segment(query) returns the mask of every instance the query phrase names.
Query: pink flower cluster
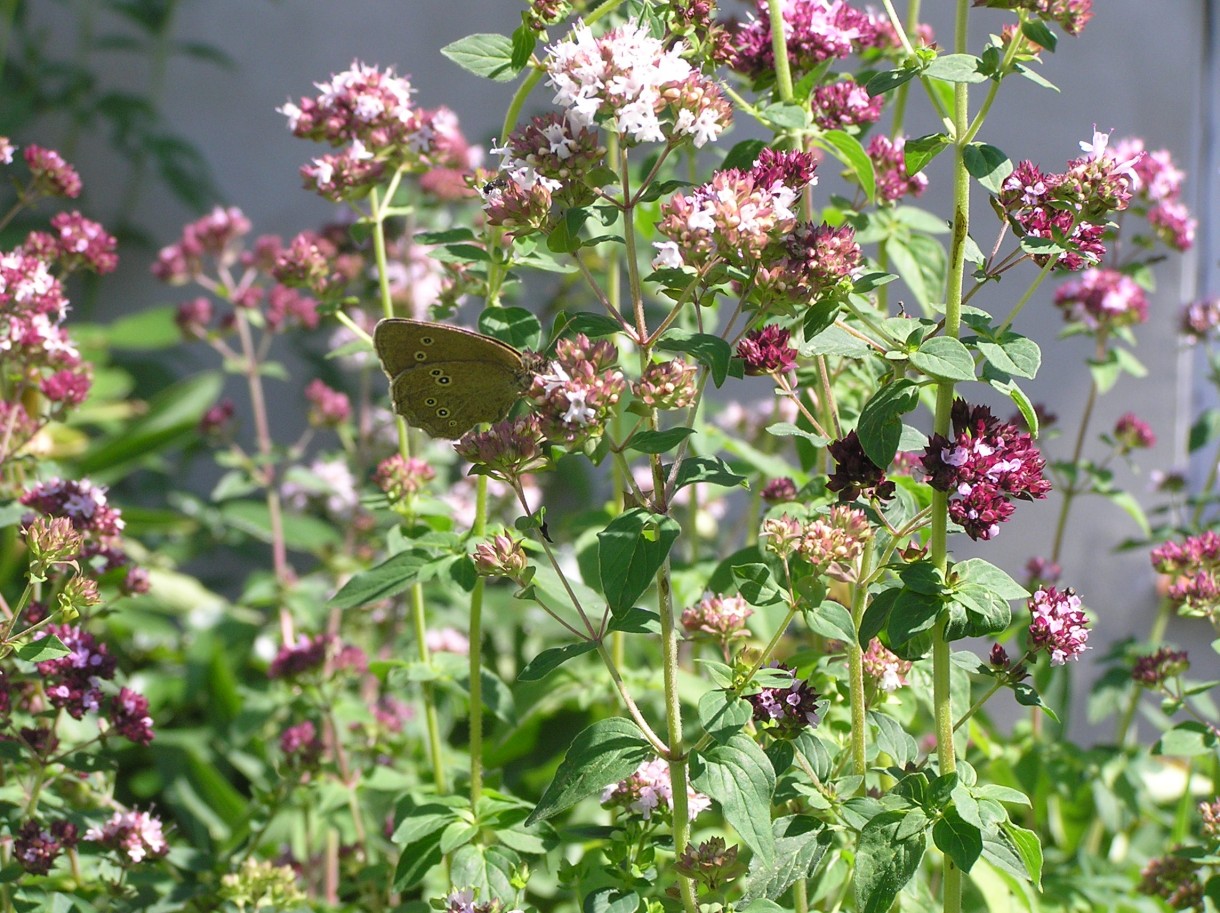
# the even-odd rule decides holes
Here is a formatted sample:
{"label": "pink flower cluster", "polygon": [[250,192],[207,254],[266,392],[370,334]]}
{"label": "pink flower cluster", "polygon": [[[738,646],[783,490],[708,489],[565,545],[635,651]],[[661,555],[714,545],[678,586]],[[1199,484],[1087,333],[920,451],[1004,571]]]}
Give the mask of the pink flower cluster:
{"label": "pink flower cluster", "polygon": [[[1055,266],[1075,272],[1102,258],[1106,249],[1102,240],[1109,214],[1127,209],[1140,181],[1136,166],[1144,153],[1130,149],[1120,150],[1128,157],[1120,158],[1118,152],[1108,150],[1109,134],[1095,131],[1092,140],[1079,143],[1085,155],[1072,160],[1062,174],[1045,173],[1030,161],[1022,161],[1003,183],[998,199],[1012,223],[1024,236],[1055,241],[1067,247]],[[1040,265],[1046,261],[1046,255],[1039,255],[1034,258]]]}
{"label": "pink flower cluster", "polygon": [[1050,654],[1052,665],[1062,665],[1068,660],[1075,660],[1087,649],[1088,619],[1083,610],[1081,600],[1070,587],[1062,591],[1052,586],[1037,589],[1028,603],[1031,614],[1029,630],[1031,652],[1041,650]]}
{"label": "pink flower cluster", "polygon": [[1113,269],[1091,268],[1062,284],[1055,293],[1054,302],[1062,311],[1066,320],[1094,331],[1107,331],[1114,328],[1143,323],[1147,320],[1148,304],[1144,290],[1130,277]]}
{"label": "pink flower cluster", "polygon": [[577,126],[574,121],[563,113],[551,112],[533,118],[512,133],[503,147],[491,151],[502,156],[501,171],[506,180],[492,182],[483,189],[485,207],[492,224],[513,228],[525,225],[540,227],[549,212],[553,194],[563,204],[569,206],[585,206],[595,198],[594,189],[589,186],[589,175],[602,164],[606,150],[595,127]]}
{"label": "pink flower cluster", "polygon": [[824,130],[842,130],[858,127],[875,122],[880,118],[885,98],[883,95],[869,96],[864,87],[849,78],[817,87],[812,96],[813,121]]}
{"label": "pink flower cluster", "polygon": [[720,260],[741,267],[758,263],[767,248],[796,226],[796,215],[793,208],[801,191],[813,181],[814,164],[811,157],[803,153],[787,153],[764,149],[751,170],[727,169],[717,172],[711,181],[688,192],[676,194],[663,204],[657,227],[658,233],[670,240],[653,243],[659,252],[652,265],[656,268],[701,267]]}
{"label": "pink flower cluster", "polygon": [[1000,9],[1021,10],[1031,13],[1044,21],[1057,23],[1069,34],[1077,36],[1092,17],[1092,0],[975,0],[974,5]]}
{"label": "pink flower cluster", "polygon": [[794,556],[804,559],[820,574],[826,574],[843,579],[854,579],[855,565],[872,533],[865,514],[861,511],[843,504],[836,504],[825,514],[803,521],[787,514],[768,518],[762,522],[761,535],[766,549],[783,559]]}
{"label": "pink flower cluster", "polygon": [[185,226],[179,241],[161,249],[151,271],[157,278],[171,285],[181,285],[202,277],[205,267],[205,257],[211,257],[220,267],[229,267],[238,260],[240,251],[237,242],[252,230],[251,223],[237,207],[224,207],[216,206],[212,212]]}
{"label": "pink flower cluster", "polygon": [[[640,764],[636,771],[626,778],[603,788],[600,801],[603,806],[621,807],[628,809],[646,821],[658,810],[672,814],[672,788],[668,764],[659,757]],[[710,798],[688,786],[688,815],[691,820],[711,806]]]}
{"label": "pink flower cluster", "polygon": [[347,421],[351,414],[351,402],[347,395],[331,388],[319,379],[315,379],[306,386],[305,397],[310,406],[308,415],[310,424],[316,427],[337,427]]}
{"label": "pink flower cluster", "polygon": [[1124,452],[1136,449],[1146,449],[1156,446],[1156,437],[1150,426],[1132,412],[1126,412],[1118,419],[1113,430],[1113,438]]}
{"label": "pink flower cluster", "polygon": [[[81,193],[82,183],[78,173],[57,151],[32,144],[25,148],[23,156],[30,171],[33,189],[39,193],[48,196],[75,198]],[[5,140],[5,144],[8,148],[8,157],[11,157],[12,148]]]}
{"label": "pink flower cluster", "polygon": [[91,842],[96,842],[108,848],[121,851],[130,863],[139,863],[151,857],[160,857],[168,853],[169,847],[164,835],[161,821],[149,812],[129,811],[114,813],[105,824],[89,828],[82,839]]}
{"label": "pink flower cluster", "polygon": [[884,692],[892,692],[907,684],[906,676],[912,668],[912,662],[900,658],[881,643],[879,639],[873,638],[862,655],[863,669],[865,677],[875,683],[877,688]]}
{"label": "pink flower cluster", "polygon": [[600,440],[626,386],[626,379],[617,366],[618,352],[613,343],[604,339],[593,341],[583,334],[558,340],[556,345],[555,356],[545,370],[535,375],[528,393],[540,417],[542,434],[548,439],[572,450]]}
{"label": "pink flower cluster", "polygon": [[[788,53],[793,78],[797,79],[830,59],[845,57],[854,52],[883,43],[888,36],[880,35],[872,17],[858,10],[843,0],[783,0],[781,5]],[[755,16],[735,29],[731,36],[731,64],[733,68],[753,78],[775,71],[775,59],[772,45],[769,6],[767,0],[757,0]]]}
{"label": "pink flower cluster", "polygon": [[88,480],[62,480],[56,477],[36,485],[20,497],[21,503],[48,517],[67,517],[75,529],[102,538],[116,537],[125,526],[119,510],[109,505],[106,495],[106,488],[95,485]]}
{"label": "pink flower cluster", "polygon": [[1193,343],[1206,339],[1220,324],[1220,296],[1208,296],[1189,303],[1183,307],[1180,318],[1180,331],[1187,341]]}
{"label": "pink flower cluster", "polygon": [[638,24],[626,23],[597,38],[584,23],[576,25],[570,38],[551,46],[545,64],[550,84],[556,91],[554,102],[565,109],[572,129],[591,128],[610,120],[615,131],[630,143],[692,141],[697,148],[716,140],[731,122],[731,108],[720,87],[681,57],[686,43],[679,41],[669,48]]}
{"label": "pink flower cluster", "polygon": [[989,540],[997,534],[999,524],[1009,519],[1013,512],[1012,499],[1028,500],[1044,498],[1052,486],[1043,474],[1045,462],[1029,436],[1011,424],[999,422],[985,406],[970,406],[959,397],[952,407],[953,439],[935,433],[930,439],[921,461],[931,487],[949,493],[949,515],[974,540]]}
{"label": "pink flower cluster", "polygon": [[1197,224],[1181,197],[1185,175],[1174,163],[1170,152],[1165,149],[1146,151],[1142,138],[1132,137],[1116,141],[1114,155],[1121,160],[1135,160],[1135,174],[1140,178],[1133,207],[1144,213],[1157,237],[1170,248],[1182,252],[1190,249],[1193,245]]}
{"label": "pink flower cluster", "polygon": [[651,362],[644,368],[638,381],[632,383],[632,390],[637,399],[647,407],[663,410],[675,410],[689,407],[696,401],[698,390],[696,379],[697,369],[695,365],[682,359],[673,359],[662,362]]}
{"label": "pink flower cluster", "polygon": [[413,90],[409,79],[396,75],[391,67],[384,70],[355,61],[348,70],[333,75],[329,81],[317,84],[320,95],[288,103],[278,109],[287,119],[290,130],[298,137],[326,143],[341,150],[315,159],[300,170],[306,187],[334,201],[359,198],[390,172],[401,168],[421,173],[421,188],[443,200],[468,195],[465,176],[478,164],[482,153],[470,147],[460,130],[456,115],[447,108],[427,110],[411,106]]}
{"label": "pink flower cluster", "polygon": [[894,140],[880,134],[873,137],[866,150],[874,168],[877,199],[883,202],[894,202],[905,196],[919,197],[928,186],[928,178],[922,173],[908,174],[905,159],[905,137],[899,137]]}
{"label": "pink flower cluster", "polygon": [[754,613],[740,595],[709,594],[694,605],[682,610],[681,625],[691,635],[705,634],[717,640],[723,645],[734,639],[749,636],[745,621]]}
{"label": "pink flower cluster", "polygon": [[1209,530],[1197,535],[1188,537],[1181,542],[1167,541],[1151,551],[1152,564],[1157,571],[1170,577],[1171,581],[1167,595],[1185,614],[1212,616],[1220,605],[1220,534]]}

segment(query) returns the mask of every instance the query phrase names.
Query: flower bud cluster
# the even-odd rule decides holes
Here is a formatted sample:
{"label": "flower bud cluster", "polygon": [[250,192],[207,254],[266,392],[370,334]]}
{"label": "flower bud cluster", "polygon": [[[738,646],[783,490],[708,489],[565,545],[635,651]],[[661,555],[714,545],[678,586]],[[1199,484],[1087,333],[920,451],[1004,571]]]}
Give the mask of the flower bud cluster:
{"label": "flower bud cluster", "polygon": [[658,142],[677,143],[689,137],[697,148],[717,139],[731,122],[731,106],[718,85],[698,72],[682,56],[688,49],[683,40],[668,48],[637,23],[626,23],[597,38],[585,24],[578,24],[569,38],[550,47],[545,64],[549,83],[556,91],[554,102],[564,108],[573,130],[613,122],[613,129],[629,143]]}
{"label": "flower bud cluster", "polygon": [[162,822],[150,812],[133,811],[115,812],[105,824],[89,828],[82,839],[89,842],[96,842],[107,848],[120,851],[126,862],[139,863],[148,858],[163,856],[168,853],[169,847],[163,833]]}
{"label": "flower bud cluster", "polygon": [[548,203],[552,200],[569,207],[586,206],[596,198],[595,188],[589,184],[589,176],[604,160],[606,149],[601,143],[597,130],[590,126],[576,126],[570,118],[559,111],[534,117],[513,132],[503,147],[491,151],[502,156],[501,171],[506,177],[502,187],[494,185],[483,190],[491,223],[514,227],[525,223],[539,228],[536,217],[522,220],[522,214],[531,210],[517,206],[511,217],[507,206],[512,201],[542,199],[534,188],[541,188]]}
{"label": "flower bud cluster", "polygon": [[828,513],[803,521],[786,514],[763,520],[761,534],[766,549],[783,559],[795,556],[806,560],[818,574],[825,573],[845,579],[853,578],[856,563],[873,533],[864,512],[838,503]]}
{"label": "flower bud cluster", "polygon": [[790,331],[775,324],[771,324],[750,332],[739,342],[735,354],[745,362],[745,373],[752,376],[785,373],[795,368],[797,353],[796,349],[789,345]]}
{"label": "flower bud cluster", "polygon": [[1123,452],[1128,452],[1135,449],[1146,449],[1156,446],[1156,437],[1150,426],[1132,412],[1126,412],[1118,419],[1113,430],[1113,437]]}
{"label": "flower bud cluster", "polygon": [[937,434],[932,436],[922,458],[922,464],[932,488],[949,493],[949,515],[974,540],[989,540],[997,534],[999,524],[1009,519],[1014,511],[1012,500],[1042,499],[1050,490],[1050,483],[1043,475],[1045,462],[1029,436],[1008,423],[1000,423],[985,406],[970,406],[959,397],[952,407],[953,439]]}
{"label": "flower bud cluster", "polygon": [[1169,679],[1183,674],[1190,665],[1187,651],[1173,649],[1169,647],[1162,647],[1153,653],[1137,657],[1132,672],[1132,679],[1144,687],[1157,688]]}
{"label": "flower bud cluster", "polygon": [[900,658],[882,644],[880,640],[873,638],[862,655],[863,669],[865,677],[875,683],[876,687],[885,692],[892,692],[907,684],[906,677],[912,667],[912,662]]}
{"label": "flower bud cluster", "polygon": [[504,534],[498,534],[490,541],[480,543],[476,546],[473,556],[476,571],[480,576],[503,577],[515,580],[520,580],[529,562],[523,546],[523,540],[513,538]]}
{"label": "flower bud cluster", "polygon": [[692,636],[703,634],[715,639],[723,646],[735,639],[747,637],[749,633],[746,627],[746,620],[754,613],[743,597],[736,595],[709,594],[694,605],[683,610],[681,617],[681,625]]}
{"label": "flower bud cluster", "polygon": [[1089,621],[1082,608],[1081,600],[1070,587],[1062,591],[1051,587],[1041,587],[1035,591],[1028,604],[1032,616],[1029,632],[1031,650],[1041,650],[1050,654],[1052,665],[1062,665],[1068,660],[1076,660],[1087,648],[1088,629]]}
{"label": "flower bud cluster", "polygon": [[1186,304],[1183,308],[1180,317],[1180,331],[1189,343],[1196,343],[1209,337],[1220,324],[1220,296],[1208,296]]}
{"label": "flower bud cluster", "polygon": [[1092,0],[975,0],[974,6],[1023,11],[1031,14],[1045,22],[1058,23],[1069,35],[1078,35],[1092,17]]}
{"label": "flower bud cluster", "polygon": [[473,465],[472,472],[511,482],[528,473],[544,470],[552,465],[541,420],[535,413],[520,419],[496,422],[487,431],[470,431],[454,445],[457,453]]}
{"label": "flower bud cluster", "polygon": [[374,484],[387,495],[392,507],[409,507],[411,502],[436,475],[435,469],[425,461],[416,457],[406,458],[397,453],[379,463],[373,477]]}
{"label": "flower bud cluster", "polygon": [[1199,862],[1185,855],[1171,853],[1151,860],[1141,872],[1141,879],[1138,889],[1139,893],[1160,898],[1173,910],[1184,911],[1201,911],[1205,909],[1205,888],[1201,879]]}
{"label": "flower bud cluster", "polygon": [[44,827],[38,820],[30,819],[24,823],[13,840],[13,857],[26,872],[36,875],[46,875],[62,851],[74,849],[79,839],[77,826],[66,819],[59,819]]}
{"label": "flower bud cluster", "polygon": [[[24,149],[23,155],[30,172],[33,190],[45,196],[76,198],[81,194],[82,183],[78,173],[57,151],[32,144]],[[7,156],[11,157],[11,147],[5,139],[5,146],[10,149]]]}
{"label": "flower bud cluster", "polygon": [[664,362],[651,362],[644,369],[639,380],[632,384],[633,393],[647,407],[663,410],[675,410],[689,407],[696,401],[698,391],[696,366],[681,359],[674,359]]}
{"label": "flower bud cluster", "polygon": [[1185,174],[1173,161],[1171,153],[1166,149],[1147,151],[1142,139],[1135,137],[1120,139],[1115,145],[1114,155],[1120,160],[1135,160],[1134,171],[1139,180],[1132,208],[1142,213],[1147,219],[1158,239],[1171,249],[1181,252],[1189,250],[1193,245],[1197,224],[1182,197]]}

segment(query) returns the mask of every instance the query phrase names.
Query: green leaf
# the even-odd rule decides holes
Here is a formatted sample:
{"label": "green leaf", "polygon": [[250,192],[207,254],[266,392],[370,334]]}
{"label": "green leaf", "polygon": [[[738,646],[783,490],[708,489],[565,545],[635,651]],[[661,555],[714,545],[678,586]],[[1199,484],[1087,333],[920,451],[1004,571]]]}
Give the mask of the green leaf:
{"label": "green leaf", "polygon": [[769,567],[759,562],[742,565],[734,565],[731,570],[740,594],[750,605],[757,606],[771,605],[783,600],[783,591],[775,581]]}
{"label": "green leaf", "polygon": [[1013,165],[1006,155],[996,147],[981,143],[970,143],[963,149],[963,162],[969,174],[977,180],[982,187],[997,196],[1001,191],[1003,182],[1013,172]]}
{"label": "green leaf", "polygon": [[904,588],[897,597],[891,610],[887,627],[888,637],[892,648],[899,647],[919,634],[930,632],[935,625],[943,605],[940,598],[923,594]]}
{"label": "green leaf", "polygon": [[[341,531],[332,523],[317,517],[305,515],[285,515],[283,519],[283,539],[289,549],[312,554],[341,546]],[[236,500],[223,503],[220,508],[221,517],[227,524],[263,542],[269,543],[273,541],[272,523],[266,502],[251,500]]]}
{"label": "green leaf", "polygon": [[1009,839],[1019,855],[1032,882],[1038,889],[1042,889],[1041,881],[1043,862],[1043,854],[1040,840],[1036,832],[1023,828],[1009,821],[1005,821],[1000,824],[1004,835]]}
{"label": "green leaf", "polygon": [[1053,53],[1057,45],[1057,36],[1044,22],[1038,19],[1025,19],[1021,24],[1022,34],[1031,41]]}
{"label": "green leaf", "polygon": [[413,797],[407,797],[396,806],[395,819],[398,823],[391,840],[402,848],[392,883],[393,889],[397,891],[409,889],[419,884],[430,869],[443,859],[440,844],[444,831],[456,818],[455,808],[439,803],[417,804]]}
{"label": "green leaf", "polygon": [[15,650],[16,655],[21,659],[32,663],[36,663],[59,658],[70,654],[71,650],[54,634],[48,634],[41,638],[21,644]]}
{"label": "green leaf", "polygon": [[926,76],[952,83],[978,83],[987,81],[989,77],[983,69],[983,64],[980,58],[967,54],[944,54],[936,58],[925,71]]}
{"label": "green leaf", "polygon": [[1037,414],[1032,402],[1024,392],[1014,381],[1000,381],[992,379],[988,384],[994,389],[1009,397],[1018,408],[1032,436],[1036,438],[1039,432],[1039,424]]}
{"label": "green leaf", "polygon": [[1054,721],[1058,722],[1057,714],[1047,705],[1043,701],[1036,689],[1029,682],[1019,682],[1012,685],[1012,689],[1018,703],[1024,706],[1037,707]]}
{"label": "green leaf", "polygon": [[580,249],[584,243],[580,236],[580,232],[589,217],[589,211],[573,207],[564,211],[563,216],[546,237],[546,243],[547,249],[554,253],[573,253]]}
{"label": "green leaf", "polygon": [[823,147],[850,169],[860,184],[869,202],[875,200],[876,188],[876,178],[872,161],[858,139],[850,134],[837,130],[830,130],[822,136]]}
{"label": "green leaf", "polygon": [[375,567],[357,574],[350,578],[328,602],[330,608],[342,610],[357,608],[392,596],[404,591],[413,583],[419,580],[421,570],[435,559],[433,555],[421,549],[411,549],[394,555]]}
{"label": "green leaf", "polygon": [[544,678],[561,665],[571,659],[596,650],[597,644],[591,641],[584,641],[544,650],[532,659],[521,671],[517,677],[517,681],[538,681]]}
{"label": "green leaf", "polygon": [[936,239],[924,234],[913,233],[904,236],[893,235],[886,239],[886,251],[890,255],[892,268],[900,275],[921,307],[931,311],[942,298],[947,264],[947,258],[943,247]]}
{"label": "green leaf", "polygon": [[931,160],[951,144],[947,134],[937,133],[906,139],[903,149],[905,164],[908,175],[915,175],[922,171]]}
{"label": "green leaf", "polygon": [[972,583],[990,590],[1003,600],[1027,599],[1031,594],[1002,569],[980,558],[970,558],[953,565],[953,576],[959,581]]}
{"label": "green leaf", "polygon": [[886,384],[876,391],[863,408],[856,429],[863,449],[872,462],[883,469],[889,466],[895,456],[902,434],[902,415],[914,409],[918,402],[918,390],[913,382],[905,379]]}
{"label": "green leaf", "polygon": [[756,161],[761,152],[767,146],[762,140],[754,139],[739,141],[729,150],[720,167],[724,169],[738,169],[744,171],[748,170]]}
{"label": "green leaf", "polygon": [[615,888],[606,887],[595,890],[586,896],[581,908],[582,913],[634,913],[640,908],[641,898],[634,891],[625,891]]}
{"label": "green leaf", "polygon": [[443,55],[469,72],[499,82],[511,82],[520,70],[514,66],[514,43],[511,37],[493,33],[484,33],[467,36],[440,49]]}
{"label": "green leaf", "polygon": [[[573,335],[582,333],[591,338],[611,336],[621,331],[622,327],[617,321],[603,314],[581,312],[572,315],[562,326],[562,335]],[[559,332],[560,321],[556,320],[557,332]]]}
{"label": "green leaf", "polygon": [[881,95],[891,91],[919,75],[921,71],[916,67],[904,67],[902,68],[879,73],[869,79],[865,86],[867,93],[871,96]]}
{"label": "green leaf", "polygon": [[1179,724],[1164,733],[1153,749],[1154,754],[1184,757],[1192,757],[1216,751],[1217,737],[1211,729],[1203,724],[1195,721],[1188,721]]}
{"label": "green leaf", "polygon": [[163,306],[144,310],[119,319],[105,327],[105,334],[108,345],[114,350],[137,351],[148,351],[169,348],[182,343],[182,331],[176,323],[177,308],[170,306]]}
{"label": "green leaf", "polygon": [[1007,332],[996,341],[980,339],[975,342],[975,346],[988,362],[997,369],[1007,374],[1025,378],[1034,378],[1041,364],[1041,350],[1034,341],[1014,333]]}
{"label": "green leaf", "polygon": [[150,400],[145,414],[93,446],[77,464],[77,475],[106,479],[119,477],[129,471],[132,465],[146,459],[149,455],[178,441],[186,441],[196,438],[199,422],[205,411],[215,404],[221,393],[223,382],[219,372],[200,372],[165,389]]}
{"label": "green leaf", "polygon": [[537,35],[533,29],[524,23],[512,32],[512,54],[510,63],[515,70],[519,71],[526,66],[537,45]]}
{"label": "green leaf", "polygon": [[905,767],[919,757],[919,749],[914,739],[897,720],[887,714],[869,710],[868,719],[877,729],[876,743],[879,750],[889,755],[896,766]]}
{"label": "green leaf", "polygon": [[513,875],[520,866],[520,859],[515,852],[503,846],[469,843],[456,850],[450,858],[450,877],[453,884],[473,888],[477,897],[514,897]]}
{"label": "green leaf", "polygon": [[969,872],[983,851],[982,833],[978,827],[963,820],[955,807],[950,807],[932,827],[933,840],[937,847],[954,861],[963,872]]}
{"label": "green leaf", "polygon": [[611,609],[617,611],[631,608],[638,599],[652,584],[656,573],[663,564],[680,532],[680,527],[672,518],[655,515],[641,508],[634,508],[617,517],[602,531],[597,534],[598,544],[599,573],[603,592]]}
{"label": "green leaf", "polygon": [[1191,453],[1195,452],[1220,437],[1220,409],[1210,408],[1203,411],[1190,429],[1188,446]]}
{"label": "green leaf", "polygon": [[628,449],[647,454],[660,454],[672,450],[688,437],[695,433],[694,429],[686,427],[677,427],[658,431],[646,430],[635,433],[628,442]]}
{"label": "green leaf", "polygon": [[731,691],[717,689],[705,693],[699,700],[699,715],[700,721],[707,733],[717,742],[723,743],[743,728],[749,721],[752,715],[753,709],[750,703]]}
{"label": "green leaf", "polygon": [[957,339],[949,336],[933,336],[922,343],[917,351],[910,355],[909,360],[914,367],[933,377],[959,381],[970,381],[975,379],[975,368],[973,359],[965,345]]}
{"label": "green leaf", "polygon": [[809,124],[809,113],[803,106],[781,102],[777,102],[765,106],[759,113],[760,119],[769,124],[782,130],[800,130]]}
{"label": "green leaf", "polygon": [[526,826],[548,819],[581,800],[630,775],[643,762],[655,755],[636,723],[624,718],[610,718],[596,722],[581,732],[570,746],[553,779],[544,792],[538,804],[525,821]]}
{"label": "green leaf", "polygon": [[769,759],[758,745],[749,737],[739,732],[722,745],[714,745],[691,759],[692,784],[719,804],[726,820],[738,833],[744,843],[757,855],[768,861],[775,858],[775,839],[771,827],[770,804],[776,781]]}
{"label": "green leaf", "polygon": [[733,471],[727,463],[716,456],[685,458],[678,466],[675,491],[695,483],[705,483],[725,487],[749,487],[747,478]]}
{"label": "green leaf", "polygon": [[774,859],[767,861],[756,855],[751,861],[746,889],[743,900],[747,902],[762,898],[775,901],[799,879],[813,877],[833,840],[833,835],[823,822],[808,816],[797,815],[779,818],[772,822],[776,848]]}
{"label": "green leaf", "polygon": [[542,332],[541,325],[537,317],[531,312],[523,308],[515,307],[495,307],[486,309],[479,315],[478,324],[480,331],[519,349],[537,349],[540,343]]}
{"label": "green leaf", "polygon": [[677,329],[669,329],[657,343],[657,348],[664,351],[690,354],[709,369],[715,387],[721,387],[728,375],[730,362],[733,352],[728,342],[718,336]]}
{"label": "green leaf", "polygon": [[926,833],[922,831],[903,840],[896,840],[896,834],[906,813],[899,811],[889,811],[872,818],[862,830],[858,841],[853,884],[857,909],[862,913],[887,913],[899,893],[915,873],[926,847]]}
{"label": "green leaf", "polygon": [[804,618],[810,630],[825,637],[841,640],[849,644],[855,640],[857,635],[851,614],[847,608],[834,601],[826,600],[815,608],[805,613]]}

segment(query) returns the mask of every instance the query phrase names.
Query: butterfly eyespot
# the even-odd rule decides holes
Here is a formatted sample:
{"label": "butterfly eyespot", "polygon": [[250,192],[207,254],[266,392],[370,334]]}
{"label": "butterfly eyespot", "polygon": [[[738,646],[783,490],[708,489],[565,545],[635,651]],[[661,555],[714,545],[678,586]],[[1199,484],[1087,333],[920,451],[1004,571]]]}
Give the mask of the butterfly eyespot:
{"label": "butterfly eyespot", "polygon": [[441,418],[446,418],[450,415],[450,411],[446,408],[441,407],[436,410],[436,415]]}
{"label": "butterfly eyespot", "polygon": [[442,385],[446,385],[451,382],[451,378],[447,376],[439,376],[437,379],[437,383]]}
{"label": "butterfly eyespot", "polygon": [[438,367],[434,368],[429,372],[431,376],[441,378],[444,374],[444,370]]}
{"label": "butterfly eyespot", "polygon": [[434,344],[434,337],[428,336],[423,336],[419,339],[422,345],[430,345]]}
{"label": "butterfly eyespot", "polygon": [[424,400],[426,406],[430,408],[436,406],[438,402],[437,398],[431,397]]}
{"label": "butterfly eyespot", "polygon": [[427,354],[421,351],[417,351],[414,355],[415,360],[419,361],[423,361],[427,360]]}

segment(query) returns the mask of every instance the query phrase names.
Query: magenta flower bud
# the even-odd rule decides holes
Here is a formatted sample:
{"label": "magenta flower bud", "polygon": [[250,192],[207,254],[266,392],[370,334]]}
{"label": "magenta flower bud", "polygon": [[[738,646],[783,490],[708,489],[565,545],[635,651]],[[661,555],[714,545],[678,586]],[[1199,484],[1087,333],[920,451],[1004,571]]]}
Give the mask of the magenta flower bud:
{"label": "magenta flower bud", "polygon": [[33,185],[36,190],[48,196],[75,198],[80,194],[82,186],[79,174],[57,151],[34,145],[28,145],[22,153],[30,170]]}
{"label": "magenta flower bud", "polygon": [[755,376],[788,372],[795,368],[797,350],[789,345],[790,330],[776,325],[770,325],[750,332],[738,343],[736,353],[745,363],[745,374]]}
{"label": "magenta flower bud", "polygon": [[797,494],[797,486],[791,478],[782,477],[768,481],[760,491],[760,496],[767,504],[774,504],[795,501]]}
{"label": "magenta flower bud", "polygon": [[1169,679],[1180,675],[1189,669],[1190,664],[1187,652],[1175,650],[1168,647],[1162,647],[1152,654],[1137,657],[1132,673],[1132,679],[1144,687],[1156,688]]}
{"label": "magenta flower bud", "polygon": [[1117,421],[1112,435],[1124,452],[1136,449],[1147,449],[1155,446],[1156,438],[1149,425],[1134,414],[1129,412],[1122,415]]}
{"label": "magenta flower bud", "polygon": [[422,490],[436,475],[435,471],[426,461],[416,458],[403,458],[401,454],[396,454],[380,462],[372,478],[377,487],[386,493],[392,506],[396,506],[408,501]]}

